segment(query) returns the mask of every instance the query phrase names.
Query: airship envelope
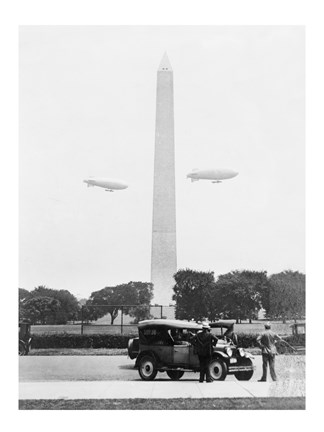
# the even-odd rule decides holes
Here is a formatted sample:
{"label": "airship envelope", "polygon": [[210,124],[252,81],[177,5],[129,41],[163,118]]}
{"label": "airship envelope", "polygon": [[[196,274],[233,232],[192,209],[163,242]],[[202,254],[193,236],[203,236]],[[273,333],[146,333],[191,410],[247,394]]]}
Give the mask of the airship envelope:
{"label": "airship envelope", "polygon": [[107,191],[112,192],[115,190],[120,190],[128,188],[128,186],[125,182],[118,180],[115,179],[101,178],[90,177],[90,178],[84,180],[88,187],[92,187],[96,186],[104,188]]}
{"label": "airship envelope", "polygon": [[211,169],[193,169],[191,172],[187,174],[187,178],[190,178],[192,182],[200,180],[209,180],[213,182],[214,183],[220,183],[224,180],[230,179],[238,175],[238,172],[235,171],[231,169],[213,168],[209,168]]}

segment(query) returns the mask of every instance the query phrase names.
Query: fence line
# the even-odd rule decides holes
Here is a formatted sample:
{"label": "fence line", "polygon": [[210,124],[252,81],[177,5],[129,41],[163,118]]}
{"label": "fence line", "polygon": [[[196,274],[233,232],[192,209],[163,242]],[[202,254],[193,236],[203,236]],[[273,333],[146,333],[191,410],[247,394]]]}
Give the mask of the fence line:
{"label": "fence line", "polygon": [[[120,327],[120,333],[124,334],[124,327],[136,326],[136,322],[129,323],[125,323],[125,317],[131,317],[131,316],[128,312],[133,313],[132,317],[136,319],[138,318],[134,312],[138,309],[142,314],[138,320],[138,321],[151,318],[175,318],[175,305],[128,305],[126,304],[118,305],[83,305],[81,308],[81,335],[84,335],[84,330],[88,327],[115,327],[113,328]],[[99,316],[99,320],[108,314],[109,314],[109,309],[118,309],[117,315],[113,321],[119,316],[119,312],[121,312],[120,317],[120,324],[95,323],[93,322],[98,320],[98,315],[89,313],[89,310],[95,310],[97,307],[100,311],[101,308],[107,308],[107,314]],[[147,306],[147,310],[145,310],[145,306]]]}

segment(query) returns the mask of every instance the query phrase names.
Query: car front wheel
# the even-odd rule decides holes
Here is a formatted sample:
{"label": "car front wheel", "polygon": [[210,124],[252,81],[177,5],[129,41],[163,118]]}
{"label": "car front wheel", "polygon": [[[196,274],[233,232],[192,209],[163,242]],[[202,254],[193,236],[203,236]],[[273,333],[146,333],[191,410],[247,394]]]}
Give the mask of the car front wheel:
{"label": "car front wheel", "polygon": [[226,364],[222,360],[218,358],[213,358],[210,362],[208,367],[209,369],[210,376],[213,381],[220,381],[225,380],[227,373],[227,368]]}
{"label": "car front wheel", "polygon": [[146,355],[140,359],[139,364],[139,374],[142,379],[146,381],[154,380],[157,374],[156,364],[155,360],[152,356]]}
{"label": "car front wheel", "polygon": [[170,370],[166,372],[168,373],[167,374],[171,380],[175,380],[176,381],[181,379],[181,378],[184,374],[184,372],[182,371]]}

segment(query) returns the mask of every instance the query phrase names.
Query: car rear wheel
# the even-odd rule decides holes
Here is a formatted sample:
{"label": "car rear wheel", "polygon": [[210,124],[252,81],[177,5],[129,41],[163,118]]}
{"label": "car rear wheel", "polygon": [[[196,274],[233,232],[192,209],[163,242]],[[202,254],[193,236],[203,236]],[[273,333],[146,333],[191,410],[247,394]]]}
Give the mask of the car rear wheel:
{"label": "car rear wheel", "polygon": [[145,355],[140,359],[139,364],[139,374],[143,380],[149,381],[154,379],[156,377],[157,373],[156,364],[155,360],[152,356],[148,355]]}
{"label": "car rear wheel", "polygon": [[181,378],[184,374],[184,372],[182,371],[170,370],[166,372],[168,373],[167,374],[171,380],[175,380],[176,381],[181,379]]}
{"label": "car rear wheel", "polygon": [[218,358],[213,358],[210,362],[208,366],[211,379],[214,381],[220,381],[225,380],[227,373],[227,367],[225,363],[225,362]]}
{"label": "car rear wheel", "polygon": [[[242,381],[247,381],[251,379],[253,375],[254,371],[253,369],[251,370],[245,371],[241,371],[237,372],[234,374],[237,380]],[[253,366],[251,359],[246,358],[245,360],[244,358],[241,364],[245,366]]]}

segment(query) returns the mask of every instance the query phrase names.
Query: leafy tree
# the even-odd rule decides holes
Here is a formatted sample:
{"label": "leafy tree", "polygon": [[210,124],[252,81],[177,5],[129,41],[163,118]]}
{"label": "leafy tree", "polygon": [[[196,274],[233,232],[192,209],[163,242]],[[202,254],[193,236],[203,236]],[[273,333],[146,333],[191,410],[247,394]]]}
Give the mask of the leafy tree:
{"label": "leafy tree", "polygon": [[150,305],[153,295],[153,284],[144,282],[129,282],[128,286],[129,285],[136,291],[137,301],[135,304],[137,304],[140,306],[130,308],[126,308],[126,313],[135,318],[133,322],[137,323],[142,320],[151,318],[150,311]]}
{"label": "leafy tree", "polygon": [[[123,312],[135,318],[135,322],[141,319],[148,318],[149,316],[149,305],[153,295],[153,287],[151,283],[141,282],[132,282],[131,282],[113,287],[106,287],[98,291],[93,292],[88,301],[84,310],[86,319],[93,320],[100,318],[107,314],[111,314],[111,325],[118,315],[119,310],[123,307]],[[125,305],[139,305],[135,307],[128,307]],[[101,307],[91,307],[96,305]]]}
{"label": "leafy tree", "polygon": [[42,285],[37,287],[29,293],[29,298],[42,297],[46,297],[55,299],[60,303],[60,307],[56,314],[55,320],[55,324],[65,324],[69,321],[77,319],[80,308],[78,301],[75,296],[71,294],[68,290],[58,290],[52,289]]}
{"label": "leafy tree", "polygon": [[216,287],[214,303],[216,311],[218,316],[226,318],[236,318],[237,322],[243,319],[249,318],[250,322],[257,317],[257,312],[262,308],[262,298],[265,298],[268,288],[268,284],[267,273],[264,271],[260,272],[244,270],[242,271],[233,271],[224,275],[220,275],[216,283]]}
{"label": "leafy tree", "polygon": [[270,284],[269,297],[269,302],[266,309],[267,316],[273,319],[282,319],[284,323],[288,319],[294,319],[295,321],[305,316],[305,274],[295,271],[288,270],[272,275],[269,280]]}
{"label": "leafy tree", "polygon": [[56,316],[59,311],[61,306],[59,301],[53,298],[42,296],[37,297],[32,297],[25,301],[22,311],[22,318],[31,322],[31,324],[52,324],[56,322]]}
{"label": "leafy tree", "polygon": [[23,288],[19,288],[19,303],[24,301],[28,299],[30,296],[30,292],[27,290]]}
{"label": "leafy tree", "polygon": [[176,318],[181,319],[192,319],[199,320],[206,318],[214,321],[215,317],[213,302],[215,287],[214,272],[203,272],[186,269],[180,269],[174,276],[175,282],[173,299],[176,303],[175,314]]}
{"label": "leafy tree", "polygon": [[[124,284],[113,287],[106,287],[98,291],[93,292],[90,297],[89,301],[87,302],[87,306],[100,306],[100,307],[92,308],[94,307],[86,308],[87,318],[90,312],[90,320],[97,319],[106,315],[107,314],[111,314],[111,324],[113,324],[118,315],[118,313],[122,305],[129,304],[136,304],[136,298],[135,291],[129,288],[127,285]],[[104,307],[102,307],[103,305],[108,305]]]}
{"label": "leafy tree", "polygon": [[19,287],[18,309],[19,307],[19,321],[24,321],[22,320],[26,319],[24,315],[24,304],[28,299],[30,296],[30,292],[27,290]]}

